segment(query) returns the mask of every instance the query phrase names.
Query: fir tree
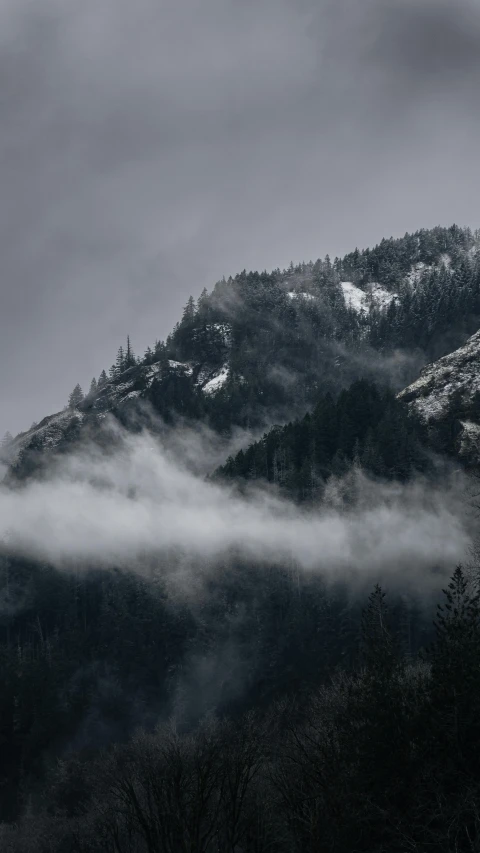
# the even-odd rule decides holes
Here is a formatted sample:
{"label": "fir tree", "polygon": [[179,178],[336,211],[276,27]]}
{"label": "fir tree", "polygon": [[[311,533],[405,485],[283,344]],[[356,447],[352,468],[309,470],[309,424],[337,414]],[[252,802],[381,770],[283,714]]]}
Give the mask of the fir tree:
{"label": "fir tree", "polygon": [[396,659],[393,641],[389,626],[389,611],[385,600],[386,596],[378,583],[369,597],[368,604],[362,615],[361,632],[363,658],[367,668],[380,671],[387,676],[391,673],[392,666]]}
{"label": "fir tree", "polygon": [[98,389],[96,378],[95,380],[95,376],[91,381],[89,393],[89,396],[94,396],[97,392],[97,387]]}
{"label": "fir tree", "polygon": [[125,370],[136,365],[136,359],[133,350],[131,346],[130,338],[131,337],[127,336],[127,345],[123,360],[123,369]]}
{"label": "fir tree", "polygon": [[98,380],[97,387],[100,388],[104,386],[107,383],[108,379],[107,375],[105,371],[106,370],[102,370]]}
{"label": "fir tree", "polygon": [[161,363],[162,365],[167,366],[168,364],[169,357],[167,345],[162,341],[156,341],[155,344],[155,351],[154,349],[155,360]]}
{"label": "fir tree", "polygon": [[82,403],[84,399],[84,395],[82,390],[80,384],[77,384],[69,396],[68,405],[70,409],[74,409],[78,407]]}
{"label": "fir tree", "polygon": [[117,353],[115,368],[116,375],[120,374],[124,371],[125,367],[125,357],[122,345],[120,346]]}
{"label": "fir tree", "polygon": [[195,318],[196,309],[195,300],[191,294],[184,308],[181,324],[184,325],[188,325],[192,323]]}
{"label": "fir tree", "polygon": [[431,702],[431,720],[434,724],[432,736],[441,744],[438,748],[444,764],[452,763],[458,771],[480,773],[480,756],[477,750],[472,751],[471,744],[480,742],[480,595],[472,590],[460,564],[455,570],[447,588],[443,590],[446,603],[437,607],[437,617],[434,623],[436,638],[430,652],[432,681]]}
{"label": "fir tree", "polygon": [[199,314],[204,318],[208,315],[208,293],[206,288],[204,287],[202,291],[198,300],[197,309]]}

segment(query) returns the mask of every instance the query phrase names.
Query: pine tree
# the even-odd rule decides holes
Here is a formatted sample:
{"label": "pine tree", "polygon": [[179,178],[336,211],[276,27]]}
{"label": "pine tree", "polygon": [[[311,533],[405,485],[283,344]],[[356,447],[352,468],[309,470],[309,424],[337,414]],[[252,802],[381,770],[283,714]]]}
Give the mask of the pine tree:
{"label": "pine tree", "polygon": [[115,368],[116,375],[120,374],[124,371],[125,367],[125,358],[123,348],[124,347],[120,346],[117,353]]}
{"label": "pine tree", "polygon": [[127,346],[126,350],[124,354],[123,363],[123,370],[125,370],[136,365],[136,359],[130,342],[130,338],[131,337],[127,336]]}
{"label": "pine tree", "polygon": [[155,359],[165,367],[168,365],[169,356],[168,351],[167,345],[162,341],[155,341]]}
{"label": "pine tree", "polygon": [[8,431],[6,431],[1,442],[1,446],[4,447],[8,445],[13,439],[13,438],[12,434]]}
{"label": "pine tree", "polygon": [[196,309],[194,297],[190,295],[184,309],[181,323],[182,325],[186,324],[188,325],[192,323],[195,318]]}
{"label": "pine tree", "polygon": [[69,408],[74,409],[78,407],[82,403],[84,399],[84,395],[80,385],[81,384],[77,384],[71,393],[69,397],[68,404]]}
{"label": "pine tree", "polygon": [[480,772],[480,756],[478,750],[472,750],[473,744],[480,744],[480,594],[472,591],[460,564],[455,570],[447,588],[443,590],[446,600],[444,605],[438,605],[435,626],[436,638],[430,651],[432,682],[432,712],[435,722],[435,736],[443,742],[443,749],[449,750],[451,760],[460,761],[464,767],[475,766],[476,772]]}
{"label": "pine tree", "polygon": [[382,672],[384,676],[389,676],[396,659],[392,636],[389,627],[389,613],[385,598],[386,597],[379,584],[376,584],[373,591],[369,597],[368,604],[362,615],[361,634],[363,658],[367,668]]}
{"label": "pine tree", "polygon": [[99,377],[97,385],[97,389],[102,387],[107,383],[108,379],[107,375],[104,369],[102,371]]}
{"label": "pine tree", "polygon": [[197,309],[199,313],[204,318],[206,318],[208,311],[208,293],[206,288],[204,287],[202,291],[198,300]]}
{"label": "pine tree", "polygon": [[[459,670],[463,670],[471,655],[475,658],[479,655],[478,663],[480,666],[480,593],[470,593],[469,582],[463,571],[462,565],[458,565],[453,574],[447,588],[442,591],[446,598],[445,605],[438,605],[435,624],[436,640],[432,650],[432,669],[434,674],[438,668],[443,674],[449,673],[445,680],[447,685],[451,685],[457,681],[459,676]],[[460,677],[465,687],[465,674]]]}
{"label": "pine tree", "polygon": [[91,381],[89,393],[89,396],[94,396],[97,392],[97,382],[94,376]]}

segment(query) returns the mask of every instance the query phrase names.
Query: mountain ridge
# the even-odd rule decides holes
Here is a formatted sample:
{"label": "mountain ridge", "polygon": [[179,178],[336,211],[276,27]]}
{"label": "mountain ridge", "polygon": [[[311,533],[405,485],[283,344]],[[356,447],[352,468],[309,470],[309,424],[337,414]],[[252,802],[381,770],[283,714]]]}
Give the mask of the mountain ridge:
{"label": "mountain ridge", "polygon": [[21,457],[64,448],[74,438],[93,428],[109,413],[124,423],[144,419],[146,406],[167,422],[178,417],[204,422],[221,434],[236,426],[248,429],[286,422],[311,410],[322,393],[336,394],[360,378],[377,381],[405,394],[416,382],[420,369],[438,353],[441,359],[465,344],[469,334],[480,328],[480,234],[453,226],[426,230],[395,240],[384,240],[372,250],[355,251],[341,259],[318,261],[268,273],[243,273],[217,283],[212,292],[203,291],[197,302],[190,296],[180,321],[164,342],[159,342],[140,359],[134,359],[128,340],[127,358],[121,347],[114,366],[91,384],[94,389],[74,406],[47,417],[13,439],[2,450],[3,459],[20,469]]}

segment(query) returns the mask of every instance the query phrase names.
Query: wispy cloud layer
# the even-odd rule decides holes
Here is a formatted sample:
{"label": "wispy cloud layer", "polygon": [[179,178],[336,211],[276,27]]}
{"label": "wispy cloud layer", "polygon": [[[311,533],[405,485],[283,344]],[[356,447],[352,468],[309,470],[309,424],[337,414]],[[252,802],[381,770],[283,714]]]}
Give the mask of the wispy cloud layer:
{"label": "wispy cloud layer", "polygon": [[351,472],[348,487],[352,499],[346,509],[339,496],[346,483],[330,482],[323,508],[304,511],[267,490],[255,489],[243,495],[232,487],[206,480],[179,461],[176,454],[161,448],[151,436],[124,436],[120,448],[107,457],[91,449],[64,459],[50,479],[30,483],[20,490],[0,490],[0,534],[6,536],[10,547],[69,569],[72,565],[118,566],[141,571],[142,558],[171,553],[207,565],[210,572],[232,550],[246,559],[293,564],[307,571],[320,571],[331,577],[382,575],[391,577],[398,573],[418,585],[427,582],[424,574],[434,569],[450,571],[453,564],[465,555],[470,541],[464,518],[461,490],[453,486],[441,491],[421,481],[406,486],[372,483],[360,473]]}

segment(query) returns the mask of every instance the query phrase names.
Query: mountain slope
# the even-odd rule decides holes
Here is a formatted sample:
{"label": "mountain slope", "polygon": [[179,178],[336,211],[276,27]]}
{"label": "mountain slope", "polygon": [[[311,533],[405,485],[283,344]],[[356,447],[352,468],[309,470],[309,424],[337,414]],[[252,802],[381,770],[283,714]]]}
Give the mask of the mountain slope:
{"label": "mountain slope", "polygon": [[321,494],[330,474],[343,474],[355,460],[365,469],[378,476],[403,480],[413,473],[431,471],[431,462],[425,452],[427,447],[454,455],[471,467],[478,467],[480,462],[480,330],[460,348],[423,368],[419,378],[395,396],[391,391],[381,390],[365,381],[356,382],[335,400],[329,395],[321,398],[310,414],[283,427],[273,427],[258,441],[228,460],[217,472],[217,476],[242,480],[264,480],[276,484],[300,501],[311,499]]}
{"label": "mountain slope", "polygon": [[429,427],[430,434],[440,448],[455,452],[463,459],[471,464],[478,464],[480,457],[480,331],[470,337],[464,346],[437,361],[426,366],[422,371],[419,378],[398,395],[399,399],[407,403]]}
{"label": "mountain slope", "polygon": [[427,360],[440,357],[460,346],[480,325],[480,297],[479,234],[454,226],[420,231],[397,240],[383,240],[376,248],[338,258],[321,260],[267,273],[243,273],[217,283],[210,295],[204,290],[197,302],[190,297],[180,321],[165,342],[159,342],[140,359],[120,353],[108,379],[105,372],[89,395],[71,408],[51,416],[14,439],[1,451],[18,473],[34,470],[42,454],[65,449],[84,435],[93,433],[108,412],[132,428],[148,420],[147,410],[170,422],[179,416],[203,422],[222,434],[234,427],[258,428],[300,417],[313,408],[321,395],[338,393],[362,377],[399,390],[411,383]]}
{"label": "mountain slope", "polygon": [[267,432],[260,441],[251,444],[247,449],[228,459],[225,465],[216,472],[217,477],[242,481],[263,480],[274,484],[297,501],[313,501],[322,497],[330,476],[346,474],[354,462],[374,475],[405,482],[413,473],[432,471],[432,465],[422,445],[424,430],[416,417],[388,390],[380,390],[373,384],[361,379],[339,395],[336,401],[328,394],[320,399],[311,413],[283,427],[275,427]]}

